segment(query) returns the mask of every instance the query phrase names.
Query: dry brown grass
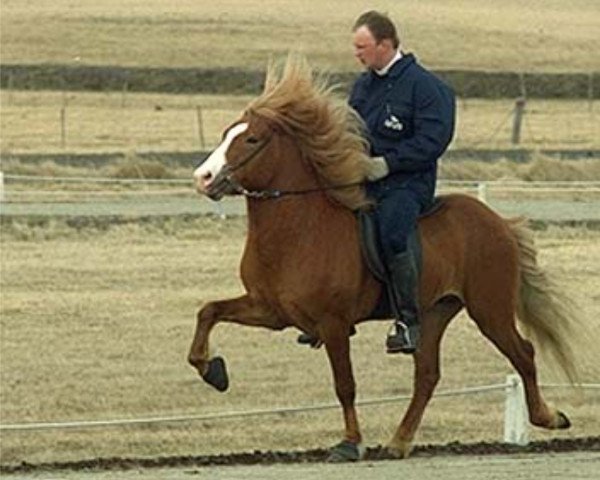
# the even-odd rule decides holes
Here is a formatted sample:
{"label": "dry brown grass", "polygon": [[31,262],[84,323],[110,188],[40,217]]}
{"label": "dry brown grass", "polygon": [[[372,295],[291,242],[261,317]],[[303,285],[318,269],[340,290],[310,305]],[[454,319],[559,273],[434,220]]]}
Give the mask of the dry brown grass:
{"label": "dry brown grass", "polygon": [[[1,319],[0,410],[2,423],[108,419],[235,411],[336,402],[325,353],[296,346],[294,330],[277,333],[234,326],[217,326],[213,338],[218,350],[227,358],[231,376],[231,391],[221,395],[200,381],[185,361],[194,326],[195,310],[205,301],[236,295],[242,290],[237,274],[245,230],[244,219],[217,220],[208,218],[189,222],[174,219],[157,226],[138,223],[102,230],[68,228],[58,219],[41,228],[19,224],[3,228],[1,251]],[[135,456],[200,454],[259,449],[293,449],[328,446],[338,441],[343,427],[338,409],[326,412],[156,426],[25,433],[2,432],[1,463],[76,459],[112,455]],[[600,238],[597,231],[552,229],[538,235],[542,263],[559,273],[573,290],[585,293],[581,314],[592,320],[591,328],[598,332],[600,289]],[[501,439],[504,394],[498,392],[478,396],[433,399],[416,441],[420,443]],[[443,379],[438,390],[503,382],[512,369],[462,314],[451,326],[443,345]],[[387,324],[363,324],[351,343],[360,399],[409,393],[411,389],[411,359],[384,355],[383,342]],[[567,432],[532,431],[533,439],[593,435],[599,433],[598,392],[547,389],[546,396],[570,415],[575,427]],[[388,441],[407,403],[359,409],[367,445]],[[597,358],[583,361],[583,381],[597,383],[600,377]],[[541,364],[542,381],[556,381],[551,368]]]}
{"label": "dry brown grass", "polygon": [[[480,181],[509,181],[516,180],[537,182],[542,181],[551,181],[596,182],[600,181],[600,161],[596,159],[566,160],[554,158],[538,154],[530,162],[520,163],[504,159],[493,162],[486,162],[478,160],[456,160],[440,161],[439,178],[443,180]],[[146,160],[130,151],[122,160],[112,161],[101,167],[63,165],[50,160],[39,162],[24,162],[17,159],[4,160],[1,167],[6,174],[19,175],[34,175],[46,177],[75,177],[131,179],[168,179],[191,180],[191,169],[184,166],[168,166],[156,160]],[[100,191],[124,188],[117,184],[46,183],[35,187],[37,194],[44,190],[55,190]],[[10,182],[10,191],[33,189],[31,183]],[[158,185],[161,190],[168,188],[179,190],[185,186],[180,184]],[[127,185],[128,189],[147,189],[153,187],[147,184]],[[585,194],[592,195],[596,192],[590,190]]]}
{"label": "dry brown grass", "polygon": [[[192,151],[202,148],[196,107],[202,107],[202,128],[205,148],[212,148],[219,142],[224,129],[239,117],[240,113],[253,97],[245,96],[128,94],[124,103],[121,94],[2,91],[0,95],[1,112],[0,119],[0,152],[7,153],[109,152],[114,151]],[[586,101],[530,100],[527,105],[519,147],[531,149],[593,149],[599,147],[600,131],[600,117],[595,106]],[[512,149],[511,137],[513,100],[460,100],[458,104],[456,136],[450,148],[491,148]],[[61,145],[61,108],[66,104],[66,124],[65,147]]]}
{"label": "dry brown grass", "polygon": [[[161,0],[106,0],[102,2],[90,2],[63,0],[39,0],[32,4],[16,0],[6,0],[2,2],[1,32],[3,62],[130,65],[215,67],[234,66],[262,68],[270,56],[283,53],[291,48],[300,50],[326,68],[348,70],[357,68],[350,50],[350,28],[355,18],[368,7],[363,1],[353,0],[287,2],[282,0],[229,0],[225,2],[182,0],[168,4]],[[595,0],[545,0],[489,2],[474,0],[417,0],[406,1],[380,0],[373,6],[390,14],[400,23],[402,39],[407,49],[415,50],[427,65],[440,68],[473,68],[491,70],[533,71],[596,71],[598,63],[600,10]]]}
{"label": "dry brown grass", "polygon": [[538,154],[530,162],[519,163],[505,159],[495,162],[484,162],[475,160],[445,161],[441,162],[439,178],[447,180],[471,180],[475,181],[484,180],[496,181],[500,180],[547,181],[600,181],[600,161],[596,159],[566,160],[554,158]]}
{"label": "dry brown grass", "polygon": [[61,122],[61,110],[65,101],[62,93],[50,92],[3,92],[1,97],[2,113],[0,117],[0,151],[5,152],[37,152],[52,153],[68,151],[75,152],[98,151],[103,152],[126,151],[182,151],[197,150],[202,147],[198,131],[197,106],[202,107],[203,131],[206,148],[216,145],[224,128],[234,120],[249,101],[249,97],[153,95],[149,94],[129,94],[124,104],[120,94],[76,93],[67,94],[65,122],[65,146],[62,145]]}
{"label": "dry brown grass", "polygon": [[117,178],[124,178],[129,179],[133,178],[142,179],[163,179],[172,177],[167,168],[164,164],[156,160],[145,160],[134,154],[128,155],[122,160],[117,161],[112,167],[111,176]]}

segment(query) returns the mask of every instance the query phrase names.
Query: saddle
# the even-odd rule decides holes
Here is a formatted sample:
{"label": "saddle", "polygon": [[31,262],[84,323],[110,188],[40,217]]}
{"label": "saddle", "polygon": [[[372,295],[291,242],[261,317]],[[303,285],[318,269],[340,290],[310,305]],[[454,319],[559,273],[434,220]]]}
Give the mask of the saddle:
{"label": "saddle", "polygon": [[[380,238],[373,210],[360,210],[357,214],[359,226],[359,236],[362,255],[369,269],[376,279],[385,284],[389,284],[390,278],[383,257]],[[408,236],[408,250],[415,258],[419,276],[422,268],[422,252],[421,241],[417,224]],[[391,305],[388,296],[384,295],[371,318],[380,318],[389,316],[390,308]],[[419,220],[436,213],[443,207],[444,201],[442,197],[435,197],[430,206],[419,216]]]}

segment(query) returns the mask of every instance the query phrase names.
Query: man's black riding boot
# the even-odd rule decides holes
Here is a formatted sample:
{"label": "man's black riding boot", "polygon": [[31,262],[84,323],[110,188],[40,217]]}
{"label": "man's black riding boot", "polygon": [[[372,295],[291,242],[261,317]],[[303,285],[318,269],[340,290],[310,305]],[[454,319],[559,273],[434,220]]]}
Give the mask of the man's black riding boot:
{"label": "man's black riding boot", "polygon": [[396,317],[393,328],[386,340],[387,353],[402,353],[411,354],[415,352],[418,346],[420,335],[418,308],[418,273],[416,263],[412,254],[407,251],[395,256],[389,266],[391,281],[389,289],[392,304]]}

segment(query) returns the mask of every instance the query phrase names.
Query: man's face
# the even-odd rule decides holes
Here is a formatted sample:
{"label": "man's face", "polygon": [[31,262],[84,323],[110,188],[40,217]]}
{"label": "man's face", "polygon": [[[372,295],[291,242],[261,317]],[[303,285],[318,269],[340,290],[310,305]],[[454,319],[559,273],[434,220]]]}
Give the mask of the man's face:
{"label": "man's face", "polygon": [[389,50],[385,40],[380,43],[378,43],[367,26],[361,26],[354,31],[353,38],[354,55],[362,65],[368,68],[375,69],[382,69],[386,64],[384,61],[385,53]]}

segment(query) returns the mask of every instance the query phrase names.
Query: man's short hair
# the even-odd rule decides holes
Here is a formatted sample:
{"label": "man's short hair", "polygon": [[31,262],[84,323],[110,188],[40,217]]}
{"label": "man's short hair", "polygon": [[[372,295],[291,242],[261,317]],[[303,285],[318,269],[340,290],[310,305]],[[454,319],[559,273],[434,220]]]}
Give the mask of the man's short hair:
{"label": "man's short hair", "polygon": [[366,26],[372,34],[374,38],[378,43],[385,39],[391,40],[394,48],[398,49],[400,42],[395,25],[387,15],[374,10],[371,10],[361,14],[355,22],[352,31],[355,31],[362,26]]}

